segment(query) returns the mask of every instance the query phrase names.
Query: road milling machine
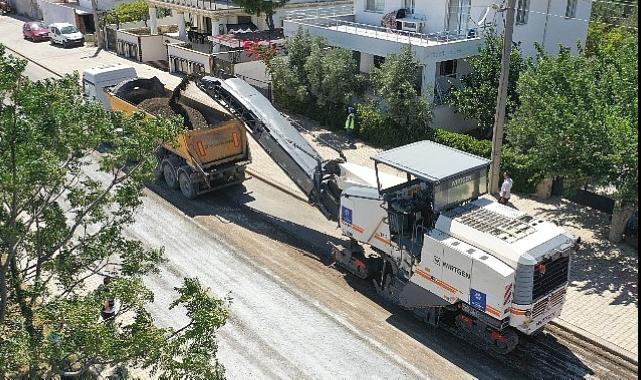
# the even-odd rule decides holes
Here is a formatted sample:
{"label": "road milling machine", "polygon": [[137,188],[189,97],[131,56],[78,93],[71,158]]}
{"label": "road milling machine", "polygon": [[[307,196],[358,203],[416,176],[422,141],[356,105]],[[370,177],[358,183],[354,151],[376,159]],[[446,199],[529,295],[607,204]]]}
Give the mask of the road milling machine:
{"label": "road milling machine", "polygon": [[554,223],[538,219],[482,196],[487,193],[489,161],[431,141],[422,141],[383,152],[373,157],[374,170],[346,162],[344,157],[325,161],[299,132],[294,123],[277,111],[263,95],[241,79],[207,76],[197,79],[198,87],[243,121],[248,131],[326,216],[338,221],[346,240],[345,244],[334,247],[333,252],[337,263],[358,277],[372,280],[378,294],[386,300],[411,311],[427,323],[440,326],[467,340],[473,340],[485,348],[505,355],[517,346],[519,334],[531,335],[541,331],[547,322],[561,314],[569,279],[570,258],[576,247],[576,238]]}

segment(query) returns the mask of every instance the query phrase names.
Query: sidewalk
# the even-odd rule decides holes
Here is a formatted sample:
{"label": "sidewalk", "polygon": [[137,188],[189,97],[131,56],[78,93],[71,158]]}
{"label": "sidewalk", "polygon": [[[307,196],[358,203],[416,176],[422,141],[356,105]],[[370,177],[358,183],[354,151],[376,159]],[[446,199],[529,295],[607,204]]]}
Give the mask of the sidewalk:
{"label": "sidewalk", "polygon": [[[581,238],[581,247],[573,259],[570,276],[571,282],[567,295],[567,300],[560,318],[566,325],[575,326],[592,334],[601,339],[626,351],[633,357],[638,357],[638,254],[633,248],[625,244],[615,244],[608,241],[607,236],[609,222],[607,214],[579,205],[558,197],[543,201],[529,196],[515,195],[510,200],[516,208],[529,214],[557,223],[565,228],[571,233]],[[349,149],[347,141],[342,135],[318,127],[318,123],[303,117],[296,118],[306,130],[302,132],[307,140],[314,145],[325,158],[337,157],[334,150],[321,145],[319,138],[342,148],[349,162],[374,167],[370,157],[381,151],[358,142],[355,149]]]}
{"label": "sidewalk", "polygon": [[[610,243],[607,239],[608,218],[606,214],[557,198],[541,202],[530,197],[514,195],[512,199],[514,206],[523,211],[558,223],[582,239],[582,247],[574,258],[571,273],[571,284],[564,309],[560,318],[565,324],[578,327],[577,331],[584,330],[628,352],[631,357],[638,358],[638,333],[637,329],[638,307],[638,256],[636,251],[627,245]],[[88,47],[65,49],[50,46],[46,43],[33,43],[23,40],[21,34],[22,20],[2,16],[0,20],[0,42],[12,49],[41,63],[50,70],[61,73],[81,72],[87,68],[110,63],[121,63],[135,67],[139,76],[146,77],[157,76],[169,87],[177,85],[181,78],[143,64],[128,60],[107,52]],[[319,128],[316,123],[306,119],[299,119],[308,132],[302,132],[306,138],[326,158],[336,157],[336,152],[320,143],[319,137],[343,148],[348,161],[372,167],[370,157],[379,151],[359,142],[356,149],[347,149],[348,145],[342,135]],[[305,196],[285,174],[257,144],[252,141],[253,160],[250,169],[258,175],[278,184],[305,199]]]}

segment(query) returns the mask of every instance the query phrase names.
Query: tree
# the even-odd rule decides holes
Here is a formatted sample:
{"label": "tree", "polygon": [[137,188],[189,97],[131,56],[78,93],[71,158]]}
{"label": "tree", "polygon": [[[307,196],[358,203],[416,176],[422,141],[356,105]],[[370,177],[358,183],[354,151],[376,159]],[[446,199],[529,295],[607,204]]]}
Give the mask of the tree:
{"label": "tree", "polygon": [[316,37],[311,37],[308,32],[300,31],[287,41],[288,58],[280,58],[272,59],[269,67],[274,91],[274,97],[277,103],[296,112],[305,112],[308,116],[317,118],[330,125],[342,125],[345,120],[347,107],[356,96],[360,94],[363,81],[351,52],[347,50],[328,46],[323,39]]}
{"label": "tree", "polygon": [[540,49],[537,65],[530,65],[519,79],[518,88],[521,103],[508,126],[507,137],[517,151],[527,156],[530,167],[538,178],[563,177],[565,186],[571,191],[586,185],[602,186],[613,185],[616,189],[615,196],[620,209],[629,211],[638,207],[637,190],[638,155],[636,151],[638,143],[638,93],[637,58],[638,48],[635,35],[619,42],[615,50],[604,46],[590,55],[572,56],[568,49],[563,49],[557,57],[547,56]]}
{"label": "tree", "polygon": [[372,80],[378,99],[376,103],[379,110],[383,112],[390,121],[397,133],[404,133],[410,136],[423,136],[430,131],[431,110],[427,99],[420,94],[420,78],[422,67],[420,63],[415,57],[410,47],[402,49],[401,54],[391,54],[386,57],[385,61],[379,68],[375,68],[372,73]]}
{"label": "tree", "polygon": [[[77,75],[31,83],[22,76],[26,63],[6,54],[0,45],[0,125],[0,373],[3,378],[54,378],[64,374],[85,379],[106,367],[133,366],[145,368],[160,378],[222,379],[225,370],[216,359],[216,330],[225,323],[229,313],[226,300],[212,298],[196,279],[187,279],[176,289],[178,297],[172,305],[186,309],[189,323],[179,330],[156,327],[145,305],[153,299],[153,293],[143,285],[142,276],[156,271],[163,258],[163,250],[145,248],[141,242],[125,238],[122,230],[133,221],[146,181],[150,180],[155,163],[154,152],[159,141],[171,141],[182,128],[180,120],[161,118],[148,119],[141,112],[131,117],[105,111],[96,103],[84,102]],[[106,321],[98,318],[101,305],[108,299],[119,300],[120,306],[114,318]],[[103,141],[113,146],[109,152],[100,153],[95,150]],[[96,287],[104,276],[114,276],[112,283]]]}
{"label": "tree", "polygon": [[149,8],[148,3],[144,0],[134,0],[136,1],[122,3],[115,7],[104,15],[103,22],[105,24],[116,24],[118,29],[121,23],[144,21],[146,26],[149,19]]}
{"label": "tree", "polygon": [[274,30],[275,27],[273,19],[273,15],[277,9],[282,7],[290,0],[233,0],[234,3],[243,9],[246,13],[250,14],[254,14],[259,17],[263,14],[265,15],[265,20],[269,30]]}
{"label": "tree", "polygon": [[[462,114],[467,118],[476,120],[482,134],[490,136],[493,129],[500,72],[503,41],[501,37],[496,35],[492,30],[485,34],[485,43],[477,55],[467,59],[471,67],[472,72],[462,78],[462,87],[452,87],[451,91],[446,98],[446,103],[452,107],[455,111]],[[519,44],[515,44],[512,50],[511,57],[508,90],[507,115],[511,115],[517,107],[519,102],[516,87],[520,72],[524,69],[526,62],[521,56]]]}

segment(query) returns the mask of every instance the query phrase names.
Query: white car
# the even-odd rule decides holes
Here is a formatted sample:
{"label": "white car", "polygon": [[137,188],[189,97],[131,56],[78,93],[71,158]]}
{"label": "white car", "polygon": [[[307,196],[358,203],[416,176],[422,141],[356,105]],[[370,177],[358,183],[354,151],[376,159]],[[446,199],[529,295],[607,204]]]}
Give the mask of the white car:
{"label": "white car", "polygon": [[80,46],[84,45],[84,36],[74,25],[67,23],[54,23],[49,25],[49,35],[51,44],[60,44],[66,48],[69,46],[77,45]]}

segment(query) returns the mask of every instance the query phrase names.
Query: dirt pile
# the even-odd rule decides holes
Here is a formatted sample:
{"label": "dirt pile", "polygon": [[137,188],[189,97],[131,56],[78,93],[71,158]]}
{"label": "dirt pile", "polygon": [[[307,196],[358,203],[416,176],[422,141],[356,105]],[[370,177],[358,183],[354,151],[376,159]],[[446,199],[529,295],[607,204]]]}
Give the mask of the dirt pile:
{"label": "dirt pile", "polygon": [[188,129],[196,129],[206,127],[207,123],[203,115],[195,109],[181,104],[175,104],[173,108],[169,103],[169,98],[152,98],[141,101],[138,105],[138,107],[153,115],[166,116],[172,116],[176,114],[183,116],[184,124]]}

